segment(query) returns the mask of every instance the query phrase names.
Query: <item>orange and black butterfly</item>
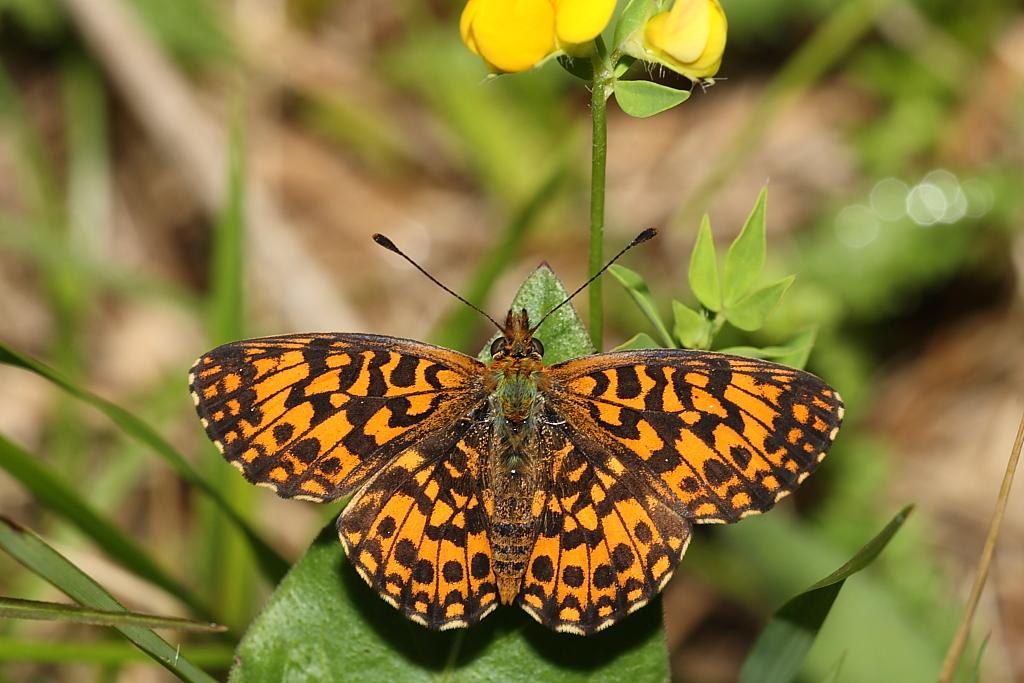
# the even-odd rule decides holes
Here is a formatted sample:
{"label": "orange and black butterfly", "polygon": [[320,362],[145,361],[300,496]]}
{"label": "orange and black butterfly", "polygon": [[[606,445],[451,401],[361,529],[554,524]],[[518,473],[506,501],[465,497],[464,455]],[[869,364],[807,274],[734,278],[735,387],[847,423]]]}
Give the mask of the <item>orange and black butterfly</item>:
{"label": "orange and black butterfly", "polygon": [[[603,353],[545,366],[543,347],[524,311],[510,311],[486,363],[450,349],[393,337],[346,333],[285,335],[230,343],[201,356],[190,373],[191,390],[208,436],[249,481],[289,498],[324,502],[354,494],[337,523],[342,544],[356,570],[380,596],[418,624],[441,630],[474,625],[501,604],[517,603],[540,623],[558,631],[590,635],[642,607],[665,586],[687,547],[694,523],[727,523],[765,511],[796,488],[821,462],[836,435],[844,411],[838,393],[812,374],[764,361],[709,352],[665,349]],[[401,254],[387,238],[374,236],[381,245]],[[629,247],[654,236],[647,230]]]}

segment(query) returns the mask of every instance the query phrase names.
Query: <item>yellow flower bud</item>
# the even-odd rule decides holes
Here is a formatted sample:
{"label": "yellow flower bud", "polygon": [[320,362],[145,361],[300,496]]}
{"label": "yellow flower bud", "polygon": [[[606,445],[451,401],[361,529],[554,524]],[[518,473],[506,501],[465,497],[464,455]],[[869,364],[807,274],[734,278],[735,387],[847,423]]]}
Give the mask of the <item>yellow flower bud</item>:
{"label": "yellow flower bud", "polygon": [[727,18],[718,0],[677,0],[669,11],[657,14],[648,21],[644,30],[644,47],[656,61],[694,81],[714,76],[718,72],[726,44]]}
{"label": "yellow flower bud", "polygon": [[469,0],[464,8],[460,22],[460,30],[463,41],[471,51],[481,56],[492,71],[500,73],[520,72],[530,69],[554,54],[579,50],[579,46],[595,39],[606,27],[615,9],[616,0]]}

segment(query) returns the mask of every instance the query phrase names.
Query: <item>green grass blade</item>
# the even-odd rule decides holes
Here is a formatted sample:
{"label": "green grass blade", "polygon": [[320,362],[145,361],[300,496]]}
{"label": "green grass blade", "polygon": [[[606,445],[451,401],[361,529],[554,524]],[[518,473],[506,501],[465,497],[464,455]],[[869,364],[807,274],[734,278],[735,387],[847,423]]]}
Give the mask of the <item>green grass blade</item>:
{"label": "green grass blade", "polygon": [[[0,638],[0,662],[43,663],[59,664],[66,663],[84,663],[106,665],[115,665],[149,661],[149,656],[132,645],[121,641],[109,640],[86,642],[57,642],[50,640],[42,642],[29,640]],[[216,644],[196,644],[188,646],[188,658],[194,665],[215,670],[223,670],[231,665],[233,654],[230,645]]]}
{"label": "green grass blade", "polygon": [[92,609],[82,607],[75,605],[0,597],[0,618],[52,621],[105,626],[130,626],[142,628],[160,628],[190,632],[224,632],[226,627],[214,623],[197,621],[175,617],[168,617],[130,612]]}
{"label": "green grass blade", "polygon": [[152,449],[163,459],[187,482],[194,486],[216,504],[246,536],[253,550],[260,567],[266,577],[272,584],[276,584],[288,570],[288,562],[264,540],[259,535],[228,502],[219,491],[194,470],[184,457],[148,424],[128,411],[78,386],[64,378],[60,373],[44,364],[20,353],[0,342],[0,362],[30,371],[48,380],[71,395],[96,408],[114,422],[123,432]]}
{"label": "green grass blade", "polygon": [[203,617],[211,618],[211,611],[194,593],[164,571],[145,550],[99,513],[66,481],[54,473],[39,460],[0,435],[0,468],[24,486],[38,502],[76,527],[92,540],[120,565],[142,578],[166,590]]}
{"label": "green grass blade", "polygon": [[740,683],[788,683],[794,680],[846,579],[864,568],[874,561],[903,524],[913,508],[907,506],[897,514],[889,524],[841,567],[786,603],[777,610],[758,638],[744,663],[739,679]]}
{"label": "green grass blade", "polygon": [[[34,534],[4,518],[0,518],[0,546],[19,562],[86,607],[115,611],[125,611],[123,607],[103,588]],[[182,653],[182,649],[174,647],[150,630],[133,626],[117,626],[117,630],[148,654],[156,661],[183,680],[192,683],[212,683],[213,679],[189,661]]]}

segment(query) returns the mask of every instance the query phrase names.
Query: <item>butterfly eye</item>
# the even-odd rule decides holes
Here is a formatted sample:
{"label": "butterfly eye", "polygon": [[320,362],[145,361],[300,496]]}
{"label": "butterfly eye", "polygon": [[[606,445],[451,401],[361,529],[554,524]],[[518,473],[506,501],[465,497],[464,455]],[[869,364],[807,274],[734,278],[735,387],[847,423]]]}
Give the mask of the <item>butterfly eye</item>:
{"label": "butterfly eye", "polygon": [[544,347],[541,341],[534,338],[531,342],[533,352],[540,356],[544,356]]}
{"label": "butterfly eye", "polygon": [[503,337],[499,337],[492,342],[490,349],[491,357],[496,356],[506,351],[506,341]]}

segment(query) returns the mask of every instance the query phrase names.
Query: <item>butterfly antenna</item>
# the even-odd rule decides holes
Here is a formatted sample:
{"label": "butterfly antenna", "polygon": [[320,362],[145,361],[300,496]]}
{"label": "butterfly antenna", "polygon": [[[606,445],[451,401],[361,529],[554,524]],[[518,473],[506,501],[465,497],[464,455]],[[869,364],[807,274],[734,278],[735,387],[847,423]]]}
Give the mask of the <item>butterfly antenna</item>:
{"label": "butterfly antenna", "polygon": [[491,321],[502,333],[506,330],[493,318],[477,306],[467,300],[439,281],[403,252],[387,237],[381,234],[375,234],[371,237],[377,244],[400,256],[412,265],[435,284],[454,297]]}
{"label": "butterfly antenna", "polygon": [[657,235],[657,230],[653,228],[648,228],[639,234],[613,257],[596,273],[591,277],[582,285],[565,299],[542,317],[540,321],[531,328],[530,333],[534,333],[550,316],[572,300],[576,296],[580,293],[599,277],[613,264],[629,250],[638,245],[649,240]]}

